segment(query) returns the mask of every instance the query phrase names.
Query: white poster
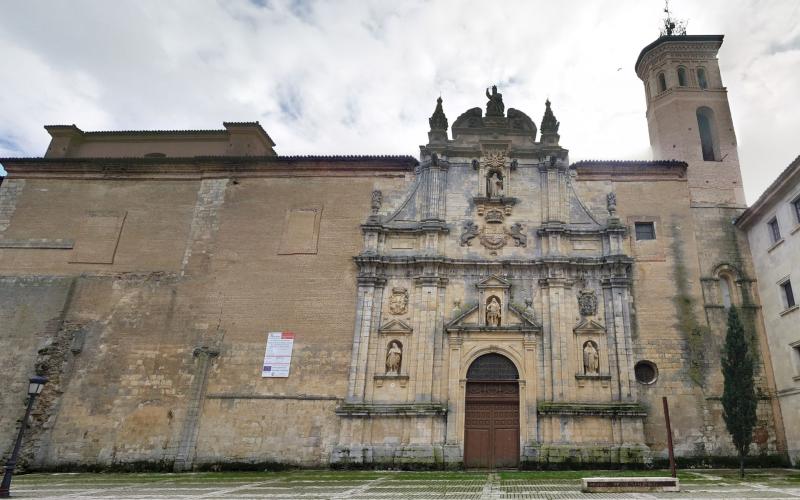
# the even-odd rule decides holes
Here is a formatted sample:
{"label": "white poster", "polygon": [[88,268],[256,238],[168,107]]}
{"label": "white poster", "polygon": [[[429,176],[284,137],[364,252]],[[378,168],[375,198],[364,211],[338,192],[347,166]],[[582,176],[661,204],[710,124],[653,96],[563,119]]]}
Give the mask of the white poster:
{"label": "white poster", "polygon": [[262,377],[288,377],[290,368],[294,337],[294,333],[288,332],[269,332],[268,335],[265,356],[262,371]]}

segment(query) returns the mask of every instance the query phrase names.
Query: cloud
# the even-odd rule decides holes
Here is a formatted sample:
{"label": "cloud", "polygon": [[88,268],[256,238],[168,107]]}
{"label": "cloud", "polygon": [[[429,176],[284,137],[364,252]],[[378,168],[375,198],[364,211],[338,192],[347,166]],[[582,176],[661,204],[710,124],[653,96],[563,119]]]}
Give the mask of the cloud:
{"label": "cloud", "polygon": [[[85,130],[178,128],[219,128],[222,121],[260,120],[283,154],[361,153],[414,154],[427,137],[427,121],[441,92],[450,123],[466,109],[484,105],[483,89],[497,82],[507,107],[519,108],[539,123],[548,97],[561,124],[562,144],[570,150],[571,159],[650,157],[642,84],[632,70],[640,49],[657,37],[662,13],[660,1],[460,1],[269,0],[144,2],[130,0],[107,3],[77,0],[69,3],[50,1],[0,4],[0,51],[5,69],[0,89],[0,155],[42,155],[49,140],[41,125],[72,122]],[[799,152],[794,142],[800,123],[793,96],[800,83],[797,67],[800,32],[800,2],[765,3],[754,0],[673,1],[673,10],[689,20],[689,33],[724,33],[726,37],[719,59],[732,106],[748,200],[752,201]]]}

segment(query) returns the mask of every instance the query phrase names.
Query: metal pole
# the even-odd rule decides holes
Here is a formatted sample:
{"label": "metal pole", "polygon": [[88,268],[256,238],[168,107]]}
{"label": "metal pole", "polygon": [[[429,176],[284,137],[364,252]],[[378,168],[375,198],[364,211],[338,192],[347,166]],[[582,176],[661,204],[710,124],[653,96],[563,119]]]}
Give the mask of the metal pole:
{"label": "metal pole", "polygon": [[673,439],[672,435],[667,397],[662,397],[663,406],[666,423],[668,445],[669,459],[671,472],[671,476],[675,478],[677,477],[676,470],[676,466],[674,456],[673,443]]}
{"label": "metal pole", "polygon": [[16,441],[11,455],[4,468],[5,469],[3,478],[0,484],[0,498],[6,498],[10,497],[10,487],[12,476],[20,449],[24,432],[28,422],[36,394],[30,394],[29,397],[25,416],[20,427]]}

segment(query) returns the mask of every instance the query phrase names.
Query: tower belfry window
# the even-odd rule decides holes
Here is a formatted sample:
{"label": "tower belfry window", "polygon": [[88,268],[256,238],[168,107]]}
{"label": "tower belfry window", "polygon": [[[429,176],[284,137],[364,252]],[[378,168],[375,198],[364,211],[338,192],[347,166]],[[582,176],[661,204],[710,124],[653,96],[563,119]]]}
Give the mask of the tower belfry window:
{"label": "tower belfry window", "polygon": [[666,86],[666,81],[665,74],[662,72],[658,74],[657,78],[658,88],[658,92],[660,93],[665,91],[667,87]]}
{"label": "tower belfry window", "polygon": [[704,161],[715,161],[719,159],[719,152],[716,127],[713,111],[707,107],[699,107],[696,113],[698,124],[698,129],[701,143],[702,155]]}
{"label": "tower belfry window", "polygon": [[698,84],[701,89],[707,89],[708,87],[706,72],[704,68],[698,68],[697,70],[697,74]]}
{"label": "tower belfry window", "polygon": [[682,87],[688,86],[687,85],[687,73],[685,68],[683,67],[679,67],[677,71],[678,81],[678,85]]}

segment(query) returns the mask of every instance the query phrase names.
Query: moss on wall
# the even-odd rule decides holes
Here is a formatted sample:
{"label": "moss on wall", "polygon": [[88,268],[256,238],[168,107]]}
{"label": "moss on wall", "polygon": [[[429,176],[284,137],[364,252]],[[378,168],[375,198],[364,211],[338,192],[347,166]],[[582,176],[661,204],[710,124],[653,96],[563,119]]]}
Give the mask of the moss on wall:
{"label": "moss on wall", "polygon": [[678,224],[671,224],[672,242],[671,248],[674,260],[673,271],[676,289],[676,294],[673,299],[676,309],[679,330],[686,338],[689,362],[688,375],[695,384],[702,386],[705,378],[705,346],[707,337],[710,333],[710,329],[706,325],[701,325],[696,312],[696,301],[691,294],[684,254],[682,230]]}

